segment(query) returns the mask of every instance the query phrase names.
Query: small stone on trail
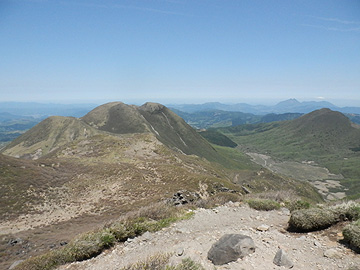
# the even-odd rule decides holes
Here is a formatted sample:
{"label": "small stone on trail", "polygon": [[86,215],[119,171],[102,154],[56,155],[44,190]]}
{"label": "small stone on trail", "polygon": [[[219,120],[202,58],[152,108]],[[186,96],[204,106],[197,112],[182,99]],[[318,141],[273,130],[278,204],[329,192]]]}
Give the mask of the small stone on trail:
{"label": "small stone on trail", "polygon": [[342,257],[340,253],[335,249],[329,249],[324,252],[324,257],[331,258],[340,258]]}
{"label": "small stone on trail", "polygon": [[268,231],[270,227],[267,225],[261,224],[263,225],[258,226],[257,229],[259,231],[263,231],[261,232]]}
{"label": "small stone on trail", "polygon": [[151,233],[147,231],[148,232],[146,232],[142,235],[143,239],[143,241],[151,241],[152,239],[153,238]]}
{"label": "small stone on trail", "polygon": [[273,263],[278,266],[283,266],[288,268],[292,268],[294,266],[293,262],[289,259],[286,253],[281,249],[279,249],[274,258]]}
{"label": "small stone on trail", "polygon": [[176,250],[176,255],[178,256],[182,256],[184,253],[184,248],[181,247]]}
{"label": "small stone on trail", "polygon": [[314,243],[315,246],[320,247],[321,247],[321,243],[319,241],[315,240]]}

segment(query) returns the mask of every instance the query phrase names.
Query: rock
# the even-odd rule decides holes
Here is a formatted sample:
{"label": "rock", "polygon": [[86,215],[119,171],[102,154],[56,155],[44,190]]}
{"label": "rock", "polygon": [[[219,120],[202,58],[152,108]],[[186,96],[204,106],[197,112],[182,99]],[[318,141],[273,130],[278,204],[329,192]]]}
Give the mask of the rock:
{"label": "rock", "polygon": [[23,243],[23,240],[21,238],[17,238],[15,239],[11,239],[8,241],[8,245],[14,246],[14,245]]}
{"label": "rock", "polygon": [[314,243],[315,246],[320,247],[321,247],[321,243],[319,241],[315,240]]}
{"label": "rock", "polygon": [[288,268],[292,268],[294,266],[293,262],[289,259],[286,253],[281,249],[279,249],[274,258],[273,263],[278,266],[283,266]]}
{"label": "rock", "polygon": [[340,258],[342,257],[340,253],[335,249],[329,249],[324,252],[324,257],[331,258]]}
{"label": "rock", "polygon": [[12,264],[9,268],[9,270],[13,269],[25,260],[18,260],[13,263]]}
{"label": "rock", "polygon": [[255,245],[251,237],[245,235],[237,234],[226,234],[221,237],[211,248],[208,253],[208,259],[213,262],[214,265],[220,265],[228,263],[244,257],[255,252]]}
{"label": "rock", "polygon": [[64,246],[68,244],[66,241],[62,241],[61,243],[60,241],[60,246]]}
{"label": "rock", "polygon": [[154,238],[153,237],[151,233],[147,231],[148,232],[146,232],[142,235],[143,241],[148,242],[146,241],[150,241]]}
{"label": "rock", "polygon": [[258,226],[257,229],[259,231],[260,231],[264,232],[269,230],[270,226],[262,224],[263,225]]}
{"label": "rock", "polygon": [[178,256],[182,256],[184,253],[184,248],[180,247],[176,250],[176,255]]}
{"label": "rock", "polygon": [[247,187],[243,186],[242,187],[242,188],[245,193],[246,194],[250,194],[251,192]]}
{"label": "rock", "polygon": [[182,205],[190,203],[200,199],[200,195],[199,194],[195,192],[191,192],[186,190],[182,190],[175,193],[171,199],[169,199],[169,203],[175,205]]}

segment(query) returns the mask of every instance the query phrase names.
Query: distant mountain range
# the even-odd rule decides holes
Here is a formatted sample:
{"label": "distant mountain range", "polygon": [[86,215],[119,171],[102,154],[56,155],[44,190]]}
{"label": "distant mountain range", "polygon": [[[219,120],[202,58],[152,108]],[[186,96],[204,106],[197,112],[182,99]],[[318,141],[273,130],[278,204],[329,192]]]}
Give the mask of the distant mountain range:
{"label": "distant mountain range", "polygon": [[360,107],[339,107],[329,102],[325,101],[312,101],[300,102],[295,99],[288,99],[277,104],[273,106],[259,105],[252,105],[244,103],[230,104],[225,104],[217,102],[206,103],[202,104],[190,104],[170,105],[167,106],[184,112],[191,113],[202,111],[213,110],[217,110],[237,112],[249,113],[257,115],[263,115],[273,113],[277,114],[290,113],[308,113],[318,109],[327,108],[344,113],[360,114]]}

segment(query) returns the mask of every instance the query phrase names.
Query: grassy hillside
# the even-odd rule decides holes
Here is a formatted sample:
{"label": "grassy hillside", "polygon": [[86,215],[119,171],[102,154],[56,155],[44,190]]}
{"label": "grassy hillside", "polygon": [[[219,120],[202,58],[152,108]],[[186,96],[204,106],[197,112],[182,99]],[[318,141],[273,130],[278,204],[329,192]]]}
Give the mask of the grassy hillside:
{"label": "grassy hillside", "polygon": [[322,109],[303,116],[297,119],[290,121],[270,123],[266,124],[248,125],[218,129],[224,134],[230,138],[244,149],[248,151],[256,151],[268,154],[281,160],[308,161],[310,160],[328,168],[333,174],[342,174],[345,178],[342,182],[348,189],[347,194],[354,197],[360,197],[360,165],[360,152],[357,150],[360,144],[360,130],[346,117],[341,113],[332,111],[328,109]]}
{"label": "grassy hillside", "polygon": [[28,131],[8,144],[1,152],[4,154],[17,157],[21,157],[33,159],[36,159],[70,142],[80,138],[85,138],[98,132],[93,128],[77,118],[69,117],[52,116],[44,120]]}

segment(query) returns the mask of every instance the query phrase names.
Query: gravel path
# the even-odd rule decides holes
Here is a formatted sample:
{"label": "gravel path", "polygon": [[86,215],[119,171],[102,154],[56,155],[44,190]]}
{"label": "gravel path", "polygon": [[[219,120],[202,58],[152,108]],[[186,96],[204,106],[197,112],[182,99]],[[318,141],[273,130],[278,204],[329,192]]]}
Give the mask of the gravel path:
{"label": "gravel path", "polygon": [[[202,264],[205,269],[234,269],[240,270],[257,269],[255,270],[286,269],[273,264],[274,257],[279,248],[283,249],[294,264],[293,269],[320,269],[324,270],[345,269],[360,269],[360,256],[356,254],[338,242],[321,233],[292,234],[285,231],[290,214],[286,208],[277,211],[261,212],[251,209],[247,205],[235,203],[228,203],[227,205],[212,209],[197,209],[193,218],[175,224],[156,233],[148,233],[119,245],[88,261],[72,263],[58,268],[62,270],[98,270],[102,269],[111,270],[118,270],[125,266],[145,259],[150,256],[160,253],[175,252],[170,261],[175,264],[188,257]],[[207,253],[213,244],[223,235],[229,233],[236,233],[248,235],[253,238],[257,249],[254,254],[234,262],[221,266],[214,266],[207,258]],[[265,231],[257,230],[264,224]]]}

